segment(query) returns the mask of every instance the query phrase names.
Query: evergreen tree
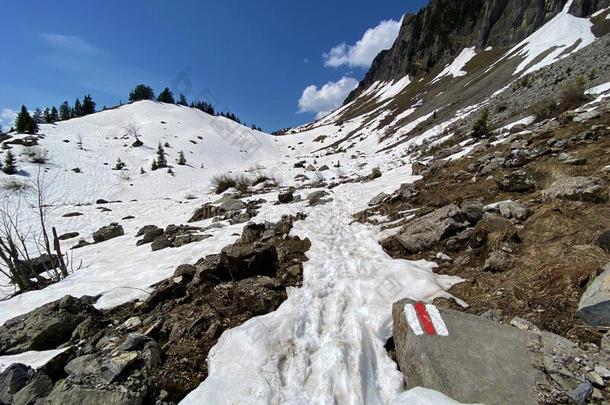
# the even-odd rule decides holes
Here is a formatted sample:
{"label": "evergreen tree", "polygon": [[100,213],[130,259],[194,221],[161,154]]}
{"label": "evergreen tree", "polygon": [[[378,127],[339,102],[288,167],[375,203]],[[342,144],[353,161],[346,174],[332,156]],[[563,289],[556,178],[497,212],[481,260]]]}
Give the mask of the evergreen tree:
{"label": "evergreen tree", "polygon": [[181,151],[180,150],[178,159],[177,161],[178,165],[186,165],[187,162],[183,151]]}
{"label": "evergreen tree", "polygon": [[126,167],[126,164],[119,158],[118,158],[116,163],[113,169],[114,170],[121,170]]}
{"label": "evergreen tree", "polygon": [[196,108],[211,115],[215,115],[215,111],[213,106],[206,102],[199,101],[195,102],[191,102],[190,107],[192,108]]}
{"label": "evergreen tree", "polygon": [[154,171],[158,169],[158,165],[156,159],[154,159],[151,164],[151,170]]}
{"label": "evergreen tree", "polygon": [[489,133],[488,123],[489,117],[489,112],[486,108],[481,114],[477,120],[474,124],[472,129],[471,134],[474,138],[479,139],[488,137]]}
{"label": "evergreen tree", "polygon": [[157,99],[157,101],[165,103],[175,104],[175,100],[173,94],[167,86],[159,95]]}
{"label": "evergreen tree", "polygon": [[184,106],[188,106],[187,100],[184,94],[180,94],[177,104]]}
{"label": "evergreen tree", "polygon": [[38,132],[38,127],[36,123],[29,113],[26,107],[22,105],[20,112],[17,116],[15,123],[15,128],[17,132],[26,133],[30,133],[32,134]]}
{"label": "evergreen tree", "polygon": [[39,124],[44,123],[44,119],[42,111],[41,112],[40,108],[36,108],[32,116],[33,119],[36,124]]}
{"label": "evergreen tree", "polygon": [[57,108],[54,105],[51,109],[50,115],[51,123],[57,122],[59,120],[59,116]]}
{"label": "evergreen tree", "polygon": [[140,174],[145,174],[146,172],[143,168],[142,166],[140,169]]}
{"label": "evergreen tree", "polygon": [[51,113],[49,109],[50,108],[45,108],[43,114],[44,123],[48,123],[46,124],[52,123],[51,117]]}
{"label": "evergreen tree", "polygon": [[74,117],[81,117],[83,114],[83,110],[81,102],[80,101],[78,97],[75,101],[71,116]]}
{"label": "evergreen tree", "polygon": [[139,84],[130,92],[129,97],[129,102],[134,102],[142,100],[150,100],[154,99],[154,92],[152,88],[148,86],[143,84]]}
{"label": "evergreen tree", "polygon": [[157,154],[157,159],[156,157],[157,168],[163,168],[167,167],[167,161],[165,156],[165,152],[163,147],[160,142],[158,147]]}
{"label": "evergreen tree", "polygon": [[71,118],[71,110],[67,101],[65,101],[60,105],[59,112],[59,119],[63,121],[68,120]]}
{"label": "evergreen tree", "polygon": [[87,115],[92,114],[96,112],[96,104],[93,100],[91,96],[88,94],[84,96],[84,97],[82,105],[82,115]]}
{"label": "evergreen tree", "polygon": [[2,168],[3,172],[9,175],[11,175],[17,173],[16,160],[14,154],[9,150],[5,158],[3,167]]}

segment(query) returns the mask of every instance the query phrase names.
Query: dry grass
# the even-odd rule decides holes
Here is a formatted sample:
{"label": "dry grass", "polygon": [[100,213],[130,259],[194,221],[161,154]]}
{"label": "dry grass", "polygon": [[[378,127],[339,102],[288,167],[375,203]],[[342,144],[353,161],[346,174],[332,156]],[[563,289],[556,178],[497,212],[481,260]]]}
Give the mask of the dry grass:
{"label": "dry grass", "polygon": [[220,194],[229,189],[234,188],[242,193],[248,191],[248,189],[252,184],[252,180],[247,176],[243,174],[237,174],[225,173],[212,177],[211,181],[216,193]]}
{"label": "dry grass", "polygon": [[[585,165],[574,166],[558,160],[558,153],[542,156],[525,165],[526,169],[536,175],[537,189],[528,193],[509,193],[499,190],[495,181],[512,169],[500,168],[492,173],[494,180],[479,177],[475,182],[470,181],[474,174],[469,172],[468,165],[483,155],[499,151],[508,154],[509,144],[496,146],[448,164],[414,185],[419,193],[415,198],[390,204],[389,209],[399,212],[399,204],[410,204],[414,207],[439,207],[476,198],[485,204],[510,199],[525,204],[532,215],[517,226],[519,241],[506,241],[506,233],[500,229],[495,233],[491,232],[486,244],[480,248],[466,247],[451,255],[468,259],[458,265],[451,263],[440,263],[439,273],[460,276],[468,281],[451,288],[450,292],[470,305],[468,313],[480,314],[490,309],[498,310],[506,323],[516,316],[532,321],[540,328],[577,341],[599,343],[600,333],[584,325],[576,316],[579,301],[588,284],[610,260],[610,256],[594,243],[599,235],[610,228],[610,202],[598,203],[555,200],[541,201],[540,192],[562,176],[598,176],[609,186],[610,177],[601,169],[610,164],[610,138],[606,133],[596,141],[577,144],[562,150],[571,156],[588,159]],[[581,133],[595,124],[610,125],[610,117],[604,116],[601,120],[584,124],[568,123],[553,131],[533,138],[528,148],[544,147],[551,137],[565,139]],[[513,265],[508,271],[497,273],[484,272],[482,268],[490,250],[501,246],[508,247]],[[444,246],[440,245],[427,252],[410,256],[389,250],[394,257],[433,260],[436,252],[444,250]]]}

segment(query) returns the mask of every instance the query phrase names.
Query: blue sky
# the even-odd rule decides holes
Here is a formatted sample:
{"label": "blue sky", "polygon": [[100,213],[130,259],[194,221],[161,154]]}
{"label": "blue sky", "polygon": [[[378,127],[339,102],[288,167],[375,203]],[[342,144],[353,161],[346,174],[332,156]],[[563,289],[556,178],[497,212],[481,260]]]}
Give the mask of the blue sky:
{"label": "blue sky", "polygon": [[311,0],[302,2],[235,0],[229,2],[144,0],[90,2],[67,0],[59,2],[41,2],[30,0],[4,0],[0,33],[4,45],[0,67],[0,124],[5,127],[10,124],[12,112],[24,104],[31,108],[58,105],[66,99],[70,102],[86,93],[91,93],[99,107],[125,101],[131,88],[141,82],[151,85],[158,92],[165,86],[184,91],[189,99],[197,97],[211,101],[217,108],[233,111],[249,124],[254,123],[269,131],[310,121],[335,106],[366,72],[373,54],[385,43],[391,43],[397,32],[400,18],[405,12],[416,11],[425,4],[425,0],[399,1],[341,0],[333,1]]}

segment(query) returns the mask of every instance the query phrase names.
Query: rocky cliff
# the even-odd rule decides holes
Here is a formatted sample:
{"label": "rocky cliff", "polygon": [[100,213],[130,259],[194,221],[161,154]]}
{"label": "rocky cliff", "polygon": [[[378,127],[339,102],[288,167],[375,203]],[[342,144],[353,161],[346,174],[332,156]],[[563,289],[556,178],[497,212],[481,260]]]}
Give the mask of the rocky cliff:
{"label": "rocky cliff", "polygon": [[[409,14],[404,17],[399,35],[391,49],[382,51],[374,60],[369,71],[356,89],[345,99],[347,103],[353,100],[376,81],[389,81],[399,79],[408,74],[414,76],[427,72],[439,64],[445,64],[451,61],[463,48],[475,46],[478,50],[488,47],[507,47],[517,44],[554,17],[566,4],[568,0],[433,0],[416,14]],[[570,5],[570,13],[580,17],[589,16],[599,9],[610,6],[610,0],[573,0]]]}

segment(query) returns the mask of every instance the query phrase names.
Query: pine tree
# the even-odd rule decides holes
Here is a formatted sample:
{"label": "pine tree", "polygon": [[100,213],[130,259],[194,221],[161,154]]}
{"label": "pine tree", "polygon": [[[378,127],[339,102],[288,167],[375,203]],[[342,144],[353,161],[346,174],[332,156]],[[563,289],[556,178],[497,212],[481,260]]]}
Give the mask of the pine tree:
{"label": "pine tree", "polygon": [[59,119],[63,121],[68,120],[71,118],[71,110],[67,101],[65,101],[60,105],[59,112]]}
{"label": "pine tree", "polygon": [[146,172],[143,168],[142,166],[140,169],[140,174],[145,174]]}
{"label": "pine tree", "polygon": [[165,156],[165,152],[163,147],[160,142],[158,148],[157,153],[157,157],[156,161],[158,169],[159,168],[163,168],[167,167],[167,161]]}
{"label": "pine tree", "polygon": [[178,159],[177,161],[178,165],[186,165],[187,162],[183,151],[181,151],[180,150]]}
{"label": "pine tree", "polygon": [[167,173],[173,176],[175,175],[175,174],[170,166],[167,171]]}
{"label": "pine tree", "polygon": [[16,160],[14,154],[9,150],[5,158],[3,167],[2,168],[3,172],[9,175],[11,175],[17,173]]}
{"label": "pine tree", "polygon": [[32,116],[33,120],[38,124],[44,123],[44,119],[42,111],[41,112],[40,108],[36,108]]}
{"label": "pine tree", "polygon": [[96,104],[93,100],[91,96],[88,94],[84,96],[84,97],[82,105],[82,115],[87,115],[92,114],[96,112]]}
{"label": "pine tree", "polygon": [[50,108],[45,108],[43,114],[44,123],[48,123],[46,124],[52,123],[51,117],[51,113],[49,109]]}
{"label": "pine tree", "polygon": [[159,95],[157,99],[157,101],[165,103],[175,104],[175,100],[173,94],[167,86]]}
{"label": "pine tree", "polygon": [[150,100],[154,99],[154,92],[152,88],[148,86],[143,84],[139,84],[130,92],[129,97],[129,102],[134,102],[142,100]]}
{"label": "pine tree", "polygon": [[59,120],[59,116],[57,108],[54,106],[53,106],[50,113],[51,123],[57,122]]}
{"label": "pine tree", "polygon": [[177,104],[184,106],[188,106],[187,100],[184,94],[180,94]]}
{"label": "pine tree", "polygon": [[81,117],[83,114],[83,110],[82,105],[78,97],[75,101],[71,116],[74,118],[75,117]]}
{"label": "pine tree", "polygon": [[156,159],[154,159],[151,164],[151,170],[154,171],[158,169],[158,165]]}
{"label": "pine tree", "polygon": [[26,107],[22,105],[20,112],[17,116],[15,122],[15,128],[17,132],[26,133],[35,133],[38,131],[38,127],[36,123],[29,113]]}
{"label": "pine tree", "polygon": [[83,115],[83,106],[77,96],[76,101],[74,101],[74,106],[72,109],[72,117],[82,117]]}
{"label": "pine tree", "polygon": [[119,158],[118,158],[116,163],[113,169],[114,170],[121,170],[126,167],[126,164]]}
{"label": "pine tree", "polygon": [[486,108],[481,114],[473,126],[471,133],[472,136],[477,139],[486,138],[489,134],[488,122],[489,118],[489,112]]}

